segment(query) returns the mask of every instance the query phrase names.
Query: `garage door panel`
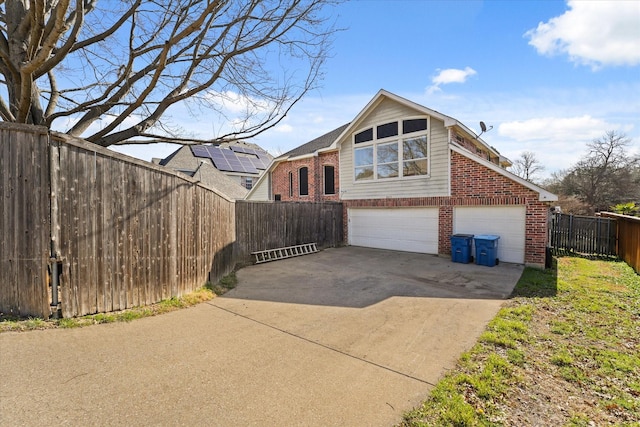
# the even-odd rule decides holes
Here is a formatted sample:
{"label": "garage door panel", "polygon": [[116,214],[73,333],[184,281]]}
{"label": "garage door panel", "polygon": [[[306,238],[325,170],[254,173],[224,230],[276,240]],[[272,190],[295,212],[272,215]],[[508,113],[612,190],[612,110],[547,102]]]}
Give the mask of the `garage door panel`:
{"label": "garage door panel", "polygon": [[524,263],[525,251],[526,210],[524,206],[493,206],[487,207],[475,206],[473,207],[454,207],[454,219],[453,230],[454,234],[491,234],[500,236],[497,257],[503,262]]}
{"label": "garage door panel", "polygon": [[376,209],[362,208],[348,210],[349,220],[349,241],[351,245],[405,251],[427,253],[437,253],[438,219],[438,208],[380,208]]}

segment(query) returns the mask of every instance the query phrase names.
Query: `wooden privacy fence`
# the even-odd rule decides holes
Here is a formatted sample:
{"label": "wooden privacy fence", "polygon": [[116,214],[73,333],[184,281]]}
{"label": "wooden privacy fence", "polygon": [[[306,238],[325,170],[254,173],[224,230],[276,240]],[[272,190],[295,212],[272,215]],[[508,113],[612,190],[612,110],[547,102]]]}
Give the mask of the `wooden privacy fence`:
{"label": "wooden privacy fence", "polygon": [[0,312],[47,316],[49,312],[48,285],[48,265],[50,253],[50,220],[49,170],[47,148],[47,129],[13,125],[9,126],[0,121]]}
{"label": "wooden privacy fence", "polygon": [[[323,247],[342,243],[342,205],[322,207],[291,207],[284,204],[262,204],[256,209],[249,203],[237,203],[242,208],[237,216],[235,203],[192,179],[167,169],[134,159],[65,135],[49,133],[46,128],[0,123],[0,312],[13,315],[46,317],[58,311],[65,317],[120,310],[153,303],[193,291],[208,281],[215,282],[233,269],[237,260],[246,260],[250,251],[263,245],[286,245],[305,239],[314,239]],[[241,239],[253,239],[236,243],[236,225],[239,225]]]}
{"label": "wooden privacy fence", "polygon": [[617,252],[618,256],[634,269],[640,275],[640,217],[635,217],[606,212],[602,212],[601,216],[612,218],[616,220],[618,225],[617,240]]}
{"label": "wooden privacy fence", "polygon": [[256,202],[236,201],[236,256],[238,260],[250,261],[252,252],[316,242],[319,247],[330,247],[340,245],[343,241],[343,204],[336,202],[313,203],[301,202]]}
{"label": "wooden privacy fence", "polygon": [[190,179],[173,172],[64,135],[48,133],[46,129],[0,123],[0,169],[3,175],[0,183],[2,252],[0,256],[0,311],[5,313],[46,317],[59,310],[64,317],[119,310],[152,303],[193,291],[209,280],[214,280],[231,271],[235,235],[233,202]]}
{"label": "wooden privacy fence", "polygon": [[615,219],[599,217],[582,216],[557,213],[553,213],[550,223],[550,234],[549,239],[551,247],[555,253],[571,252],[588,255],[605,256],[617,256],[617,223]]}

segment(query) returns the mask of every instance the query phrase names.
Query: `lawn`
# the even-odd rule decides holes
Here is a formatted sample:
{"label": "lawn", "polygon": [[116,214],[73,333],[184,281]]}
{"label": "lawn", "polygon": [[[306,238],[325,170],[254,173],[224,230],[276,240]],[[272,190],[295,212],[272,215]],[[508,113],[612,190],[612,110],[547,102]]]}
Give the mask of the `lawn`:
{"label": "lawn", "polygon": [[605,425],[640,426],[640,277],[626,263],[569,257],[557,258],[556,268],[544,271],[526,268],[511,298],[489,325],[473,348],[461,356],[456,367],[439,382],[422,405],[406,415],[400,426],[600,426]]}

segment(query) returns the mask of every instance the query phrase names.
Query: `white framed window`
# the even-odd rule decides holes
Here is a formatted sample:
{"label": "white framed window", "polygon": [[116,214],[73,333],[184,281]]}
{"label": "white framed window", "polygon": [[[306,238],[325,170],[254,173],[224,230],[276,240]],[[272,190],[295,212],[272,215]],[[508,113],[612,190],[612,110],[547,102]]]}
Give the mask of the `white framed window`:
{"label": "white framed window", "polygon": [[248,177],[244,176],[242,177],[241,178],[241,182],[242,186],[246,188],[247,190],[251,190],[253,186],[253,179],[252,177]]}
{"label": "white framed window", "polygon": [[355,177],[357,181],[362,180],[369,180],[373,179],[374,169],[374,163],[373,146],[366,146],[368,147],[355,148],[354,153]]}
{"label": "white framed window", "polygon": [[378,179],[391,178],[395,178],[399,176],[399,163],[398,142],[394,141],[389,143],[381,143],[376,145],[376,163],[377,177]]}
{"label": "white framed window", "polygon": [[410,176],[428,175],[428,140],[426,135],[403,140],[403,176],[407,177]]}
{"label": "white framed window", "polygon": [[383,123],[357,131],[353,136],[354,178],[356,182],[379,180],[424,177],[429,175],[429,158],[428,117],[410,117],[404,119]]}

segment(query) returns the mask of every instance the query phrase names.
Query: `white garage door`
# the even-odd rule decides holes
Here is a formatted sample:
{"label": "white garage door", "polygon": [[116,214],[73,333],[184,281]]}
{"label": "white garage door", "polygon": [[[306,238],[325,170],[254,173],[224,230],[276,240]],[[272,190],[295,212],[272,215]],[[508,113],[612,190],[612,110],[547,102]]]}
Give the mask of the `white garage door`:
{"label": "white garage door", "polygon": [[[499,236],[497,258],[501,261],[515,263],[524,263],[525,249],[525,232],[526,212],[524,206],[493,206],[489,207],[454,207],[453,234],[459,233],[479,235],[490,234]],[[473,250],[475,255],[475,247]]]}
{"label": "white garage door", "polygon": [[353,208],[348,210],[349,245],[358,246],[433,254],[438,254],[438,208]]}

